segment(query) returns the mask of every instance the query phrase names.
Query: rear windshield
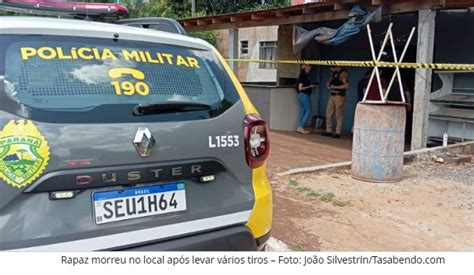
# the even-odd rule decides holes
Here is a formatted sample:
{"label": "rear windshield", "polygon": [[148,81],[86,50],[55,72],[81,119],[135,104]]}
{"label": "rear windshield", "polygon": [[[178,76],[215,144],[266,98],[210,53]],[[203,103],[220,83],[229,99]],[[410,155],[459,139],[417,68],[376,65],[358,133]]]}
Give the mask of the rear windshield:
{"label": "rear windshield", "polygon": [[[213,52],[186,48],[163,44],[107,39],[95,39],[75,37],[19,36],[0,36],[0,109],[34,120],[55,123],[76,123],[160,121],[203,119],[214,117],[225,111],[238,100],[236,91],[224,69]],[[134,116],[131,111],[139,104],[172,103],[170,102],[199,103],[209,105],[209,110],[201,110],[141,116]]]}

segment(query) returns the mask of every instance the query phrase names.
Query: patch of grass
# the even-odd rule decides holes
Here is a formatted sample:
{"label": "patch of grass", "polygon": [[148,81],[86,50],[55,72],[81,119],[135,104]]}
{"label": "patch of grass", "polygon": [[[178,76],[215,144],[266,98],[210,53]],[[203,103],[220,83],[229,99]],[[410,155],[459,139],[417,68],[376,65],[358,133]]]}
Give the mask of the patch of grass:
{"label": "patch of grass", "polygon": [[321,196],[320,200],[324,202],[329,202],[335,197],[334,193],[328,192],[330,193],[326,193],[322,196]]}
{"label": "patch of grass", "polygon": [[[321,196],[321,193],[314,190],[310,188],[301,186],[299,181],[294,179],[290,179],[288,183],[293,187],[299,192],[302,193],[307,193],[305,194],[309,197],[315,198]],[[329,202],[336,196],[332,193],[325,193],[320,199],[325,202]]]}
{"label": "patch of grass", "polygon": [[294,251],[305,251],[304,247],[300,246],[302,245],[296,244],[298,245],[294,245],[290,246],[290,249]]}
{"label": "patch of grass", "polygon": [[298,187],[296,190],[297,190],[298,192],[305,193],[313,191],[309,188],[305,187]]}
{"label": "patch of grass", "polygon": [[321,195],[320,193],[315,191],[312,191],[307,194],[307,195],[311,197],[317,197]]}
{"label": "patch of grass", "polygon": [[350,201],[335,200],[334,203],[335,206],[344,207],[350,204]]}
{"label": "patch of grass", "polygon": [[299,186],[299,182],[296,180],[290,179],[289,182],[290,185],[294,187],[295,187]]}

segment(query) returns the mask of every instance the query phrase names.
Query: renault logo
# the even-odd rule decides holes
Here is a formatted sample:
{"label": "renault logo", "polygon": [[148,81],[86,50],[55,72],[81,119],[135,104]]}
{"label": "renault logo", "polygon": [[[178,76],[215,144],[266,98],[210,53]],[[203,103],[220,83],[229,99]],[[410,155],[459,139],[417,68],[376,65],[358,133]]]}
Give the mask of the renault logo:
{"label": "renault logo", "polygon": [[138,153],[141,157],[148,157],[151,153],[156,142],[155,138],[153,136],[147,127],[139,127],[135,136],[133,143]]}

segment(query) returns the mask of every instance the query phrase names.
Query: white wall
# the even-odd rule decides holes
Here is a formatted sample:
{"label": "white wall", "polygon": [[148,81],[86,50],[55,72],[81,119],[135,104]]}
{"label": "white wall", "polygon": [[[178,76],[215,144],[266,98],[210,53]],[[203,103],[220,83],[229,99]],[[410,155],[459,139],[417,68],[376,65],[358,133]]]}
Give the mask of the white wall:
{"label": "white wall", "polygon": [[[259,59],[259,55],[260,43],[258,42],[265,41],[277,41],[278,27],[276,26],[270,26],[266,27],[261,27],[247,28],[239,29],[239,40],[247,40],[249,44],[249,53],[244,55],[239,54],[239,57],[242,58]],[[241,81],[246,82],[276,82],[276,69],[260,69],[258,63],[247,63],[247,70],[245,70],[238,76],[242,77]]]}
{"label": "white wall", "polygon": [[[239,44],[238,51],[239,49],[238,57],[244,59],[259,59],[259,53],[260,41],[277,41],[278,31],[278,26],[269,26],[267,27],[263,27],[243,28],[239,29]],[[259,63],[238,62],[238,77],[241,82],[276,82],[276,69],[259,69]],[[217,48],[225,58],[229,56],[228,49],[228,30],[221,30],[217,32],[218,37]],[[247,40],[248,42],[248,54],[240,55],[240,41]]]}

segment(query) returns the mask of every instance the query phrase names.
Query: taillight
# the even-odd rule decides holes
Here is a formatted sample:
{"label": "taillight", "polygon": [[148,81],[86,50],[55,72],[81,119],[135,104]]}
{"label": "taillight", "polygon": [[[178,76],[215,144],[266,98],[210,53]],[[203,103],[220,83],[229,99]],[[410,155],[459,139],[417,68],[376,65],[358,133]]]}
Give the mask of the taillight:
{"label": "taillight", "polygon": [[263,165],[265,161],[269,155],[270,146],[267,127],[266,126],[266,122],[259,116],[254,114],[252,115],[247,115],[245,118],[243,123],[244,133],[245,151],[247,164],[252,168],[257,168]]}

